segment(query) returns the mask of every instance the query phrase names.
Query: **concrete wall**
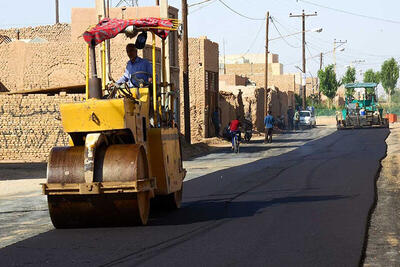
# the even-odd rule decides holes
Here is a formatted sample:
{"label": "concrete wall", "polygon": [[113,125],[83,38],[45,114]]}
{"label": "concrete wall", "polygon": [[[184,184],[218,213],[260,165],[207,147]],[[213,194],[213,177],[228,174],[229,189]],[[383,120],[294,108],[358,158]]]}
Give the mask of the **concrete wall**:
{"label": "concrete wall", "polygon": [[42,94],[38,95],[30,95],[26,96],[20,95],[11,95],[7,96],[3,95],[0,98],[0,161],[37,162],[42,162],[47,160],[50,149],[54,146],[63,146],[68,145],[68,135],[62,131],[59,109],[59,104],[63,103],[76,102],[82,100],[83,96],[78,94],[68,95],[64,94],[52,96]]}

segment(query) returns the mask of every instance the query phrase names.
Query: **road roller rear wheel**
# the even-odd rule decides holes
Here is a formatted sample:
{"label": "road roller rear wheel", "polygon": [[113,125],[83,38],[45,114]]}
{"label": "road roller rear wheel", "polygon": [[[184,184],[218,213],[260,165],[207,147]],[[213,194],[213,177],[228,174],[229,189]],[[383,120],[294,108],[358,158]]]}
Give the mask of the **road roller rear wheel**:
{"label": "road roller rear wheel", "polygon": [[[48,203],[50,216],[54,226],[58,228],[93,227],[106,226],[119,226],[142,225],[147,224],[150,210],[150,191],[143,191],[135,193],[106,193],[83,195],[48,195]],[[112,145],[108,147],[99,148],[96,153],[94,182],[113,182],[124,181],[124,182],[147,179],[149,178],[149,174],[146,155],[143,146],[131,144],[129,145]],[[48,166],[48,183],[84,183],[83,157],[84,150],[83,147],[60,147],[53,148],[50,154]]]}

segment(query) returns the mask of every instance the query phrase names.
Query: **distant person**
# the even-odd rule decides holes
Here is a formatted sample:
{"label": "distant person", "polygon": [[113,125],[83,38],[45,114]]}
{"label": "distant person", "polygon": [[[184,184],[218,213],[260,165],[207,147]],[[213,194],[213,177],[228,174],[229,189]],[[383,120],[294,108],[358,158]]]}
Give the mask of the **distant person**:
{"label": "distant person", "polygon": [[272,113],[269,109],[268,114],[264,119],[265,129],[265,139],[264,143],[272,143],[272,137],[274,122],[274,116],[273,118]]}
{"label": "distant person", "polygon": [[294,125],[293,121],[294,117],[294,111],[292,107],[293,106],[289,106],[289,109],[287,110],[288,126],[289,130],[293,130],[294,129]]}
{"label": "distant person", "polygon": [[217,137],[221,136],[219,135],[220,129],[220,114],[218,108],[215,108],[214,112],[212,114],[212,122],[214,126],[215,132],[215,136]]}
{"label": "distant person", "polygon": [[294,115],[295,130],[298,130],[299,129],[300,115],[299,110],[296,110],[296,111]]}
{"label": "distant person", "polygon": [[234,149],[234,137],[237,133],[239,137],[239,142],[241,139],[241,133],[239,128],[241,125],[240,121],[239,120],[239,116],[237,116],[236,119],[232,120],[229,124],[229,126],[232,142],[232,149]]}

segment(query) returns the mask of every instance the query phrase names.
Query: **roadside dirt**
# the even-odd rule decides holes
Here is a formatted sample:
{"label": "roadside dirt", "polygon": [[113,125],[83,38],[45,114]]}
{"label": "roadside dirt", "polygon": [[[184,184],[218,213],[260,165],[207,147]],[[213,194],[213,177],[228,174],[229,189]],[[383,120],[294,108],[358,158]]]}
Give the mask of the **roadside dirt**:
{"label": "roadside dirt", "polygon": [[382,168],[377,181],[377,204],[374,212],[371,217],[370,226],[368,234],[368,241],[364,266],[378,267],[396,266],[400,266],[400,123],[391,124],[391,132],[386,141],[388,147],[386,158],[382,160]]}

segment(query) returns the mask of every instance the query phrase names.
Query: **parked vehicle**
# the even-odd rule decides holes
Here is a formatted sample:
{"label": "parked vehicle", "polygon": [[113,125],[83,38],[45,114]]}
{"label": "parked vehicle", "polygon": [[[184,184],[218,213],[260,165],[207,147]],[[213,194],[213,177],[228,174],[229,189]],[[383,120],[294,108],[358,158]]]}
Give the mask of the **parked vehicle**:
{"label": "parked vehicle", "polygon": [[308,110],[303,110],[305,111],[300,111],[300,121],[299,123],[300,127],[304,127],[305,126],[309,128],[316,127],[316,121],[315,114]]}

